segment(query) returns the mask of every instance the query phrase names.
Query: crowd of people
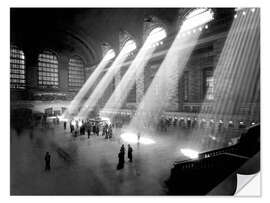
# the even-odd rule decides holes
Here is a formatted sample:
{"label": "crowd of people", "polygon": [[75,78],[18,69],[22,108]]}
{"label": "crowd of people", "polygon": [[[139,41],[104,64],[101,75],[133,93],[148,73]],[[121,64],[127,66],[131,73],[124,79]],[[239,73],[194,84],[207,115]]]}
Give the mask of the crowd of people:
{"label": "crowd of people", "polygon": [[[141,118],[140,123],[142,127],[147,128],[154,128],[160,131],[165,132],[170,128],[194,129],[209,129],[213,131],[222,132],[227,129],[243,129],[249,126],[251,126],[257,123],[256,121],[230,121],[226,122],[222,120],[219,120],[194,117],[181,117],[173,116],[155,115],[152,113],[143,112],[141,116],[137,115],[135,117]],[[113,115],[112,126],[116,128],[121,128],[132,120],[133,116],[127,113],[125,114],[118,113]],[[109,114],[108,117],[112,117]]]}
{"label": "crowd of people", "polygon": [[[106,137],[104,139],[109,139],[113,137],[113,128],[121,128],[125,125],[129,124],[132,118],[132,115],[128,114],[123,115],[119,114],[112,117],[112,121],[108,122],[98,119],[84,119],[86,120],[78,119],[73,119],[69,121],[64,121],[63,124],[64,129],[67,130],[69,124],[70,132],[74,137],[87,134],[89,140],[91,135],[102,136]],[[142,121],[143,127],[148,128],[153,127],[160,131],[165,132],[170,128],[198,129],[209,129],[212,131],[216,131],[222,132],[226,128],[235,128],[235,124],[231,121],[225,124],[222,120],[217,121],[201,118],[194,117],[192,118],[189,117],[185,118],[160,116],[157,118],[149,118],[145,119],[147,122]],[[118,159],[117,170],[123,169],[125,164],[125,158],[126,150],[124,145],[122,145],[118,154]],[[133,150],[129,144],[127,147],[127,156],[130,163],[134,159],[132,154]],[[50,170],[50,156],[47,152],[45,158],[46,165],[45,170],[48,171]],[[238,128],[245,128],[247,124],[242,121],[238,124]],[[59,120],[57,116],[53,121],[54,125],[59,125]],[[42,125],[46,126],[46,115],[42,120]],[[140,141],[140,133],[138,133],[138,144]],[[256,124],[253,121],[251,125]]]}
{"label": "crowd of people", "polygon": [[[92,134],[93,135],[100,136],[100,135],[105,137],[105,139],[109,139],[112,138],[113,134],[112,125],[109,123],[105,121],[95,120],[88,119],[84,120],[78,119],[79,120],[72,119],[69,123],[70,129],[70,133],[75,137],[79,136],[80,135],[85,135],[87,132],[88,140]],[[67,121],[64,121],[63,123],[64,127],[65,131],[67,127]]]}

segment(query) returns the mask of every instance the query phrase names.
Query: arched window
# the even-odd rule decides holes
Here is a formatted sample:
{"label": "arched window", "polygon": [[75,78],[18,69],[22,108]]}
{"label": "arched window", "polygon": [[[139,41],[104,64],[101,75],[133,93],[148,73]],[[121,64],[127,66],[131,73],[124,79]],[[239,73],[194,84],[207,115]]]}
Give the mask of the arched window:
{"label": "arched window", "polygon": [[127,54],[129,54],[133,52],[137,47],[136,42],[134,40],[130,39],[127,41],[126,41],[123,47],[123,51],[122,49],[124,55]]}
{"label": "arched window", "polygon": [[181,27],[181,32],[184,32],[205,24],[214,19],[214,14],[212,10],[213,9],[202,8],[198,8],[200,9],[195,9],[190,12],[186,15],[183,23]]}
{"label": "arched window", "polygon": [[56,55],[49,51],[44,51],[43,53],[39,54],[38,59],[38,83],[40,87],[47,88],[57,88],[59,83],[58,78],[58,61]]}
{"label": "arched window", "polygon": [[104,56],[103,60],[108,61],[114,58],[116,54],[115,53],[113,49],[111,49],[107,51],[106,54],[103,54]]}
{"label": "arched window", "polygon": [[25,89],[25,57],[23,51],[21,50],[16,46],[13,46],[12,44],[10,51],[10,87],[12,88],[21,89]]}
{"label": "arched window", "polygon": [[69,61],[69,75],[68,73],[69,86],[70,90],[78,90],[84,83],[85,79],[84,64],[81,58],[77,56],[72,58]]}
{"label": "arched window", "polygon": [[150,43],[151,45],[155,43],[157,43],[164,39],[165,37],[166,39],[167,34],[164,28],[160,27],[157,27],[153,29],[149,34],[147,38],[147,43]]}

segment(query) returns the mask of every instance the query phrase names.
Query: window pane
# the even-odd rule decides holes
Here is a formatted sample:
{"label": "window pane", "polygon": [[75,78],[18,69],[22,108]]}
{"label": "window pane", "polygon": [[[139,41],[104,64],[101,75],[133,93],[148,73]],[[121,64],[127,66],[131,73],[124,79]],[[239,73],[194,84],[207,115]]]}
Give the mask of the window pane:
{"label": "window pane", "polygon": [[72,89],[78,89],[83,85],[84,81],[84,65],[82,60],[78,57],[74,57],[69,60],[69,76],[68,74],[69,87]]}
{"label": "window pane", "polygon": [[58,81],[58,64],[57,57],[52,53],[48,51],[46,51],[41,54],[39,54],[38,61],[39,61],[38,63],[39,83],[41,87],[51,87],[55,88],[56,87],[53,82],[54,81]]}
{"label": "window pane", "polygon": [[[19,48],[15,46],[11,46],[10,51],[10,68],[11,66],[10,75],[10,80],[11,84],[10,86],[11,88],[15,88],[24,89],[25,87],[25,64],[25,57],[23,51],[18,49]],[[18,79],[12,79],[14,78],[20,78]]]}

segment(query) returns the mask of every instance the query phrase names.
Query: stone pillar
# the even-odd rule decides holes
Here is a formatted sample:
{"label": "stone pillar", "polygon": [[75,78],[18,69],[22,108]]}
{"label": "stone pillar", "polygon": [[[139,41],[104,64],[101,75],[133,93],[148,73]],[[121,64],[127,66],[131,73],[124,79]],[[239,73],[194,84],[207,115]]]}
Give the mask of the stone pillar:
{"label": "stone pillar", "polygon": [[25,60],[26,58],[25,64],[25,68],[26,84],[26,88],[27,90],[34,89],[38,88],[38,56],[33,50],[33,52],[31,51],[27,52],[26,50],[25,55]]}

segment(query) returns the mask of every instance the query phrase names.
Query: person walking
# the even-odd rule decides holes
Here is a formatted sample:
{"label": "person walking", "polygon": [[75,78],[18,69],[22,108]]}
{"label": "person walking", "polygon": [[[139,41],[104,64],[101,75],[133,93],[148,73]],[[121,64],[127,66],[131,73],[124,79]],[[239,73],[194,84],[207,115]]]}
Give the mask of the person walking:
{"label": "person walking", "polygon": [[131,146],[130,145],[129,143],[128,146],[128,156],[129,162],[132,162],[132,154],[133,150]]}
{"label": "person walking", "polygon": [[45,160],[45,171],[50,171],[51,168],[50,164],[51,156],[48,151],[47,153],[46,151]]}

